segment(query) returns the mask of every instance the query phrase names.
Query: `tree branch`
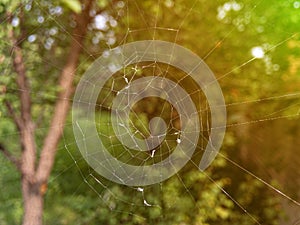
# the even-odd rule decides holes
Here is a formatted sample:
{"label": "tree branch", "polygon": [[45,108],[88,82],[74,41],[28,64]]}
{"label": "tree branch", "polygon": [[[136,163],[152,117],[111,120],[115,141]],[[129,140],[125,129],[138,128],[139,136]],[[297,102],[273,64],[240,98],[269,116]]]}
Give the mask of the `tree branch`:
{"label": "tree branch", "polygon": [[65,65],[60,76],[59,86],[61,90],[55,105],[54,114],[51,121],[50,128],[46,137],[44,141],[39,163],[37,168],[36,177],[38,181],[42,183],[46,183],[50,174],[51,170],[53,166],[58,143],[62,135],[63,131],[63,127],[69,110],[70,104],[69,100],[73,92],[73,81],[75,76],[74,71],[75,73],[78,63],[80,54],[83,48],[83,42],[87,32],[87,27],[91,20],[89,13],[91,8],[94,1],[90,0],[85,0],[86,4],[84,9],[81,14],[76,14],[75,17],[77,24],[72,34],[72,39],[70,47],[70,51]]}
{"label": "tree branch", "polygon": [[28,90],[30,89],[26,75],[26,71],[23,56],[21,49],[18,45],[18,42],[14,35],[14,33],[12,29],[9,33],[10,39],[12,40],[13,44],[13,55],[14,53],[13,61],[13,65],[14,69],[18,75],[17,80],[17,84],[20,90],[26,90],[24,91],[20,91],[21,114],[22,119],[24,122],[27,121],[31,120],[31,100],[30,93]]}
{"label": "tree branch", "polygon": [[21,165],[20,160],[15,157],[0,143],[0,150],[3,154],[11,163],[15,165],[17,169],[21,172]]}
{"label": "tree branch", "polygon": [[6,100],[5,99],[5,104],[8,111],[9,115],[13,120],[15,124],[16,125],[19,132],[21,132],[23,129],[23,125],[22,121],[16,114],[10,102]]}
{"label": "tree branch", "polygon": [[[17,127],[18,131],[21,132],[23,124],[22,125],[22,121],[19,117],[15,112],[15,111],[10,102],[5,99],[4,102],[8,111],[9,116],[13,119],[14,122]],[[6,86],[3,86],[1,90],[0,91],[1,96],[2,94],[5,95],[6,93]]]}
{"label": "tree branch", "polygon": [[[22,148],[21,167],[21,172],[25,177],[27,179],[33,180],[35,173],[36,148],[35,144],[34,129],[34,124],[32,120],[31,113],[31,104],[30,87],[27,78],[26,74],[26,70],[23,56],[20,41],[16,37],[13,29],[8,31],[8,35],[12,43],[12,55],[13,67],[17,75],[17,84],[20,90],[26,90],[19,92],[20,100],[20,109],[21,113],[20,122],[19,124],[19,120],[15,120],[17,128],[20,124],[21,144]],[[22,26],[24,24],[20,24],[21,29],[22,33],[25,32]],[[9,13],[7,17],[12,18],[11,13]],[[25,21],[22,17],[20,21]],[[22,12],[19,16],[23,17]]]}

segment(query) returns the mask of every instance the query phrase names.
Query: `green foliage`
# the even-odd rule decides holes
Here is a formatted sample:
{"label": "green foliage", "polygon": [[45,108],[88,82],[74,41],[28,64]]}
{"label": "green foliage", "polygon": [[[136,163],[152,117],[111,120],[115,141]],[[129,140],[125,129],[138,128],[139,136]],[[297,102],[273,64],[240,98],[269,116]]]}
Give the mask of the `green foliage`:
{"label": "green foliage", "polygon": [[3,155],[0,155],[0,163],[1,167],[0,174],[0,191],[1,189],[0,198],[1,203],[0,206],[0,225],[20,224],[21,219],[23,210],[22,209],[22,202],[20,190],[20,176],[12,165],[7,160]]}
{"label": "green foliage", "polygon": [[79,0],[60,0],[66,7],[70,9],[74,12],[78,14],[81,12],[81,4]]}
{"label": "green foliage", "polygon": [[107,6],[109,2],[108,0],[98,0],[96,1],[98,6],[98,7],[103,8],[107,7]]}

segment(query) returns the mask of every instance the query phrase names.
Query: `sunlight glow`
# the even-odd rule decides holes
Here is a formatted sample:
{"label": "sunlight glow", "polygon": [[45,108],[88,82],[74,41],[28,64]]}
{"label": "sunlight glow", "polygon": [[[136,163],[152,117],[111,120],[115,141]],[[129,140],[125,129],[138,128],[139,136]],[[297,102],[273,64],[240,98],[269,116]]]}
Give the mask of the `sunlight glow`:
{"label": "sunlight glow", "polygon": [[265,53],[263,49],[261,48],[263,47],[256,46],[258,47],[254,47],[251,49],[251,53],[253,57],[258,58],[263,58],[265,55]]}

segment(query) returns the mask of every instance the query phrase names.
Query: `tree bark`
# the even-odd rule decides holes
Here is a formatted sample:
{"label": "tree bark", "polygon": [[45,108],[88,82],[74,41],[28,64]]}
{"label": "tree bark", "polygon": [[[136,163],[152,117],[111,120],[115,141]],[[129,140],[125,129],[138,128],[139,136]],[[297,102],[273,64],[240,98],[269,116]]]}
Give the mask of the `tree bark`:
{"label": "tree bark", "polygon": [[42,217],[43,213],[43,211],[44,197],[39,184],[37,183],[33,183],[26,179],[27,178],[22,178],[22,191],[24,204],[23,206],[24,210],[23,221],[22,225],[42,225],[43,221]]}
{"label": "tree bark", "polygon": [[44,140],[43,146],[41,150],[40,158],[36,169],[34,179],[22,180],[22,187],[24,202],[24,212],[23,225],[42,225],[43,203],[47,185],[50,174],[53,167],[58,144],[63,132],[64,125],[66,120],[70,105],[70,101],[73,91],[73,81],[75,76],[75,72],[77,68],[80,55],[83,49],[83,44],[87,31],[87,27],[91,19],[89,14],[93,1],[87,0],[84,10],[80,14],[76,14],[75,18],[77,25],[72,34],[71,37],[70,51],[67,58],[66,63],[60,75],[59,86],[61,90],[55,105],[54,112],[50,125],[50,128]]}
{"label": "tree bark", "polygon": [[[73,82],[78,64],[80,55],[83,49],[83,44],[87,31],[88,24],[92,21],[89,14],[94,2],[93,0],[83,0],[84,4],[83,11],[79,14],[75,14],[75,18],[77,25],[72,33],[69,53],[67,57],[65,65],[60,75],[59,86],[61,90],[55,105],[50,127],[46,136],[41,151],[40,158],[37,162],[37,150],[35,136],[35,125],[31,113],[31,105],[30,86],[27,77],[25,65],[21,47],[25,30],[22,21],[24,21],[22,7],[21,8],[21,24],[20,22],[21,33],[19,38],[15,37],[15,33],[12,29],[8,34],[13,44],[12,51],[13,67],[17,74],[17,84],[20,90],[20,115],[15,114],[13,108],[9,102],[6,102],[8,112],[15,123],[20,133],[20,139],[22,151],[21,159],[17,159],[2,145],[0,145],[0,151],[19,169],[22,178],[21,183],[24,209],[22,225],[43,225],[43,216],[44,196],[47,188],[47,184],[54,162],[57,146],[62,135],[64,125],[70,106],[70,101],[73,91]],[[8,16],[10,23],[12,18],[12,14],[8,12]]]}
{"label": "tree bark", "polygon": [[80,55],[83,49],[83,42],[86,35],[88,25],[91,19],[89,13],[93,3],[93,1],[87,0],[85,8],[80,15],[76,14],[76,19],[77,25],[73,32],[72,37],[69,54],[65,65],[63,69],[60,77],[59,86],[61,89],[54,110],[54,114],[51,121],[49,131],[47,135],[44,140],[43,146],[40,157],[39,163],[37,168],[36,175],[37,180],[43,184],[47,183],[50,174],[53,166],[58,143],[62,135],[64,124],[69,110],[70,104],[70,99],[73,93],[73,82]]}

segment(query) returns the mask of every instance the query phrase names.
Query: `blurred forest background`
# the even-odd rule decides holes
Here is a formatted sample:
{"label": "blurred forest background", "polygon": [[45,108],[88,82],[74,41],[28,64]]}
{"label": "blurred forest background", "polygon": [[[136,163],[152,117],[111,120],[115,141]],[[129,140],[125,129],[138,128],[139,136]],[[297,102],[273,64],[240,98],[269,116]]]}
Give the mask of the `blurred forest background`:
{"label": "blurred forest background", "polygon": [[[215,1],[201,0],[128,0],[120,1],[98,0],[92,1],[66,0],[46,0],[33,1],[0,0],[0,148],[0,188],[0,225],[22,224],[23,203],[21,181],[24,175],[16,166],[23,154],[22,133],[16,125],[19,115],[23,119],[22,96],[27,93],[31,103],[30,115],[33,126],[32,130],[36,151],[36,157],[33,168],[38,165],[46,136],[51,128],[52,119],[64,87],[59,81],[72,56],[78,55],[78,61],[73,64],[75,70],[69,71],[75,88],[82,75],[95,59],[113,47],[133,41],[154,39],[174,42],[191,50],[204,59],[219,81],[227,105],[228,125],[224,142],[219,155],[205,173],[201,173],[193,164],[188,164],[176,175],[160,184],[142,188],[124,186],[109,182],[94,172],[82,158],[73,136],[71,114],[67,116],[64,128],[59,124],[62,132],[55,156],[55,162],[49,179],[38,187],[44,198],[43,223],[51,225],[78,224],[134,224],[138,225],[155,224],[167,225],[238,224],[300,224],[300,149],[300,1],[294,0],[219,0]],[[160,111],[157,99],[140,104],[136,111],[146,124],[149,112]],[[16,57],[21,52],[26,70],[27,87],[20,86]],[[99,132],[113,132],[106,125],[109,118],[103,112],[99,117]],[[103,107],[111,100],[104,91],[99,98]],[[62,100],[72,103],[72,93]],[[79,33],[79,28],[87,31]]]}

